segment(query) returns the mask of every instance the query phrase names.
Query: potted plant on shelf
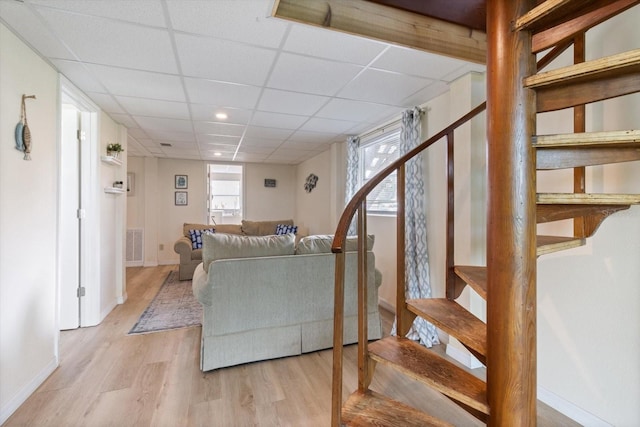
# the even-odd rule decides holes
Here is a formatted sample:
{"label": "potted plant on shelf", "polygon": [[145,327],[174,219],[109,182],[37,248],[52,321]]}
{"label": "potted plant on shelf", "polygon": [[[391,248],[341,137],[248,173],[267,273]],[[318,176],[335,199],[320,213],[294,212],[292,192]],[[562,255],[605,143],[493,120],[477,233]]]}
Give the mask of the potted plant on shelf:
{"label": "potted plant on shelf", "polygon": [[122,144],[116,143],[111,143],[106,146],[107,151],[107,155],[112,157],[115,158],[119,158],[120,152],[124,151],[124,150],[121,145]]}

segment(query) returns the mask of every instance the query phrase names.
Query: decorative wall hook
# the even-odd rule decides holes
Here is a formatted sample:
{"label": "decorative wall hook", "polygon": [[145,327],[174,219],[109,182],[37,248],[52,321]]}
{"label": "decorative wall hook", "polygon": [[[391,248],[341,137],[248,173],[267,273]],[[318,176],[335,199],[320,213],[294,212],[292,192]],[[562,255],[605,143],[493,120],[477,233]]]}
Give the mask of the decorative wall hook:
{"label": "decorative wall hook", "polygon": [[21,117],[19,122],[16,126],[15,132],[16,148],[18,150],[24,152],[24,160],[31,160],[30,151],[31,153],[31,136],[27,121],[25,99],[36,99],[36,95],[27,95],[29,96],[23,94],[21,102]]}

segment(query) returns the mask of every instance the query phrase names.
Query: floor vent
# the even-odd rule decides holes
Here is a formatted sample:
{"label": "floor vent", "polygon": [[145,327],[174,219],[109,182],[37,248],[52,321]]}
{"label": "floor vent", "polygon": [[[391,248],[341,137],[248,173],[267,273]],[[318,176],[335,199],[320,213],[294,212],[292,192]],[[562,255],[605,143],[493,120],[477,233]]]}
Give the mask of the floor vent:
{"label": "floor vent", "polygon": [[128,229],[126,235],[126,266],[129,267],[143,266],[143,241],[144,243],[143,229]]}

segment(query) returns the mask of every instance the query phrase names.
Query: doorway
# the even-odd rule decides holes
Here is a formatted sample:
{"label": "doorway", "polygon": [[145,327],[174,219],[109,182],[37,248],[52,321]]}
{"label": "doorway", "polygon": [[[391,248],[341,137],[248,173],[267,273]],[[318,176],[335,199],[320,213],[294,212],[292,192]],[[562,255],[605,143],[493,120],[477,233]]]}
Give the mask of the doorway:
{"label": "doorway", "polygon": [[77,329],[81,324],[81,297],[83,289],[81,285],[81,261],[82,255],[80,237],[82,212],[81,207],[81,113],[75,106],[68,104],[63,104],[61,108],[60,176],[60,268],[59,321],[60,330]]}

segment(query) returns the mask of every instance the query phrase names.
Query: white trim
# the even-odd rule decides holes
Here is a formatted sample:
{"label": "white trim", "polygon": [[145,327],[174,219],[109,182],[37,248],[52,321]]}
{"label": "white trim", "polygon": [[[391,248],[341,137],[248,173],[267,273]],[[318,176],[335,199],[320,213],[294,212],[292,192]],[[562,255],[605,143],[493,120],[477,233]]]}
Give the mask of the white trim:
{"label": "white trim", "polygon": [[537,390],[537,398],[541,401],[557,411],[570,418],[581,425],[588,427],[613,427],[613,425],[582,409],[552,392],[538,385]]}
{"label": "white trim", "polygon": [[144,262],[142,261],[127,261],[126,263],[126,267],[142,267],[144,266]]}
{"label": "white trim", "polygon": [[382,298],[379,298],[378,305],[384,309],[392,313],[395,313],[395,308],[391,303],[386,300]]}
{"label": "white trim", "polygon": [[53,357],[35,377],[34,377],[15,395],[0,409],[0,425],[6,422],[13,413],[21,406],[54,371],[58,366],[58,357]]}
{"label": "white trim", "polygon": [[100,316],[100,324],[109,314],[118,304],[118,298],[114,298],[114,300],[110,303],[101,311]]}
{"label": "white trim", "polygon": [[160,264],[156,261],[153,261],[149,262],[145,261],[143,265],[143,267],[156,267]]}
{"label": "white trim", "polygon": [[120,304],[124,304],[127,301],[128,297],[127,293],[125,291],[124,294],[122,296],[118,296],[117,299],[117,304],[122,305]]}

